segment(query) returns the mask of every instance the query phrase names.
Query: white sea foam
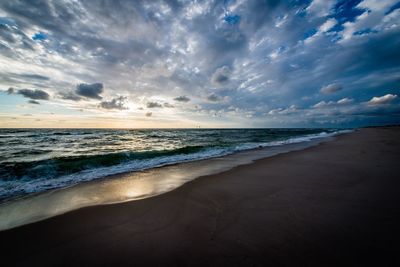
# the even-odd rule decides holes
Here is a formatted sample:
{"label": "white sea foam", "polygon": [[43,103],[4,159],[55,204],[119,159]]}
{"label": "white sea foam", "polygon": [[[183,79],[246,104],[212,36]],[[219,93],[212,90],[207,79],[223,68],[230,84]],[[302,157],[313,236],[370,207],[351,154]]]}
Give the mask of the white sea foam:
{"label": "white sea foam", "polygon": [[139,171],[183,162],[187,162],[224,156],[232,154],[237,152],[259,148],[275,147],[287,144],[293,144],[310,141],[316,139],[330,137],[342,133],[350,132],[352,130],[343,130],[334,132],[323,132],[274,141],[262,143],[247,143],[231,147],[223,148],[208,148],[194,153],[186,154],[180,154],[168,156],[162,156],[148,159],[134,160],[116,165],[107,167],[94,168],[67,175],[52,178],[48,177],[33,179],[7,180],[9,181],[0,180],[0,198],[8,198],[17,195],[23,195],[40,192],[52,189],[71,186],[80,183],[94,180],[104,178],[108,176],[135,171]]}

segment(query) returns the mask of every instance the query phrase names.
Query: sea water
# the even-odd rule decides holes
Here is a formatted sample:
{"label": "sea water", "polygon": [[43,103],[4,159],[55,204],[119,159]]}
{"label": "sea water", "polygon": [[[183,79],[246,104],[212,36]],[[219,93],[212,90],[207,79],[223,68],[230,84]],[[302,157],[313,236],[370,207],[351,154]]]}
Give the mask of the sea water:
{"label": "sea water", "polygon": [[34,193],[38,193],[52,189],[65,187],[114,175],[138,171],[183,162],[200,160],[228,155],[238,152],[262,147],[266,149],[292,143],[306,142],[318,138],[334,135],[339,130],[335,129],[144,129],[138,130],[122,129],[0,129],[0,201],[4,202],[8,200]]}

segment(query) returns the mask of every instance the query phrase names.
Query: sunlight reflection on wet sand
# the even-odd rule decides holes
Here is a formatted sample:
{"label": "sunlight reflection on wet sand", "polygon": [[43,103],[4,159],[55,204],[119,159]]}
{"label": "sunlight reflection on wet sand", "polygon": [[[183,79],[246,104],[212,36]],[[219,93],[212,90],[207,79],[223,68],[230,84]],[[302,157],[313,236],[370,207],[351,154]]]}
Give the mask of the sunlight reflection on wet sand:
{"label": "sunlight reflection on wet sand", "polygon": [[112,176],[106,179],[89,182],[62,189],[54,190],[40,194],[10,201],[0,205],[0,230],[3,230],[38,221],[73,210],[88,206],[117,203],[128,201],[141,199],[158,195],[172,190],[197,177],[219,173],[240,165],[248,164],[255,160],[291,151],[304,149],[330,139],[318,139],[308,142],[280,146],[241,152],[233,155],[199,161],[183,163],[141,171]]}

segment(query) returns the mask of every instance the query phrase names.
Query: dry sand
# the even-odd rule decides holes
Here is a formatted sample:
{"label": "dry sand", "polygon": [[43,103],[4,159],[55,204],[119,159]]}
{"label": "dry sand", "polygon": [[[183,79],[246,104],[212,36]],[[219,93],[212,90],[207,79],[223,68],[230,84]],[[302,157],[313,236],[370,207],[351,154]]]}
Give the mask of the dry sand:
{"label": "dry sand", "polygon": [[0,232],[1,266],[20,265],[71,265],[190,266],[333,266],[341,265],[360,266],[370,265],[381,266],[400,266],[400,127],[363,129],[315,147],[260,160],[252,164],[238,167],[224,173],[199,178],[171,192],[147,199],[118,204],[84,208],[40,222]]}

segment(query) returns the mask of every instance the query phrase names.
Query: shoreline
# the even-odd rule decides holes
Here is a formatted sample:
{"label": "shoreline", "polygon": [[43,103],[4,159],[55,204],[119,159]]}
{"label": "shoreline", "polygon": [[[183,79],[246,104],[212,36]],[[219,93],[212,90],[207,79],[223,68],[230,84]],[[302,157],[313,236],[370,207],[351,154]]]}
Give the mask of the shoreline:
{"label": "shoreline", "polygon": [[144,266],[165,265],[185,266],[190,265],[219,265],[226,264],[246,266],[287,265],[321,266],[383,264],[385,260],[393,266],[400,263],[398,254],[400,233],[398,226],[400,220],[398,168],[400,127],[363,129],[310,148],[269,157],[216,174],[204,176],[193,180],[168,193],[145,199],[116,204],[88,207],[73,211],[39,222],[0,232],[1,246],[5,261],[17,265],[53,265],[57,264],[72,265],[84,264],[95,265],[130,265],[135,264]]}
{"label": "shoreline", "polygon": [[[325,131],[309,134],[286,137],[286,138],[248,144],[249,143],[238,144],[232,147],[227,147],[224,149],[220,147],[215,149],[211,147],[203,146],[204,150],[195,151],[186,153],[186,152],[165,156],[151,157],[147,159],[130,160],[109,166],[100,166],[93,168],[88,168],[81,171],[72,173],[65,175],[56,176],[56,178],[48,177],[44,174],[44,176],[38,179],[28,179],[22,182],[18,179],[0,180],[0,204],[51,191],[66,188],[93,181],[99,181],[131,173],[149,170],[151,169],[179,164],[229,156],[238,153],[260,149],[268,149],[272,147],[278,147],[290,144],[313,141],[313,140],[337,135],[344,132],[350,132],[353,130],[343,129],[336,129],[335,131],[323,130]],[[108,157],[116,154],[110,153],[108,154],[102,154],[101,156]],[[192,148],[190,145],[182,148]],[[1,188],[10,188],[7,190],[1,190]],[[63,133],[63,135],[70,135],[70,133]],[[43,161],[47,161],[51,159],[43,159]],[[36,162],[41,165],[42,161]]]}
{"label": "shoreline", "polygon": [[[0,231],[6,230],[43,220],[82,208],[103,205],[107,205],[149,198],[172,191],[188,182],[201,177],[216,174],[227,171],[238,166],[251,164],[261,159],[275,156],[284,153],[306,149],[332,140],[341,135],[350,133],[357,130],[341,130],[322,137],[317,137],[306,141],[249,149],[226,155],[190,161],[173,163],[142,170],[106,176],[101,179],[96,179],[64,187],[52,189],[5,201],[0,204],[0,219]],[[161,183],[176,183],[153,191],[144,189],[142,193],[134,188],[147,187],[159,187],[160,182],[154,179],[160,176],[168,176]],[[103,197],[97,191],[104,193],[116,192],[110,196]],[[79,198],[80,202],[74,203],[68,199]],[[148,180],[147,182],[137,184],[137,180]],[[42,206],[46,206],[46,210],[42,211]],[[131,192],[124,189],[132,188]],[[53,203],[49,207],[48,202]],[[197,168],[201,170],[192,171]]]}

